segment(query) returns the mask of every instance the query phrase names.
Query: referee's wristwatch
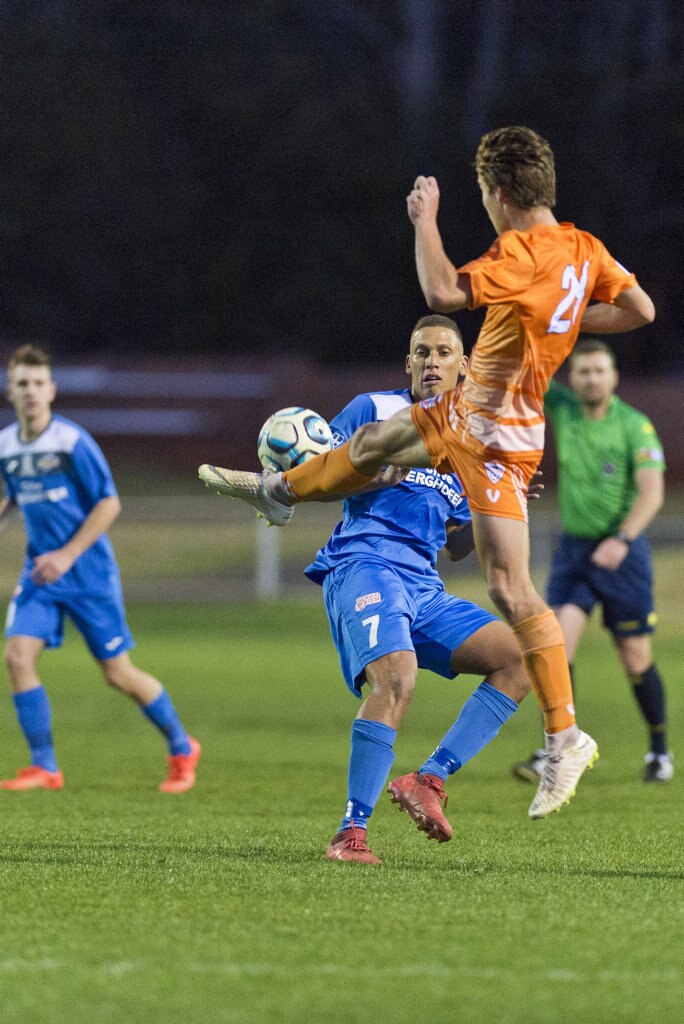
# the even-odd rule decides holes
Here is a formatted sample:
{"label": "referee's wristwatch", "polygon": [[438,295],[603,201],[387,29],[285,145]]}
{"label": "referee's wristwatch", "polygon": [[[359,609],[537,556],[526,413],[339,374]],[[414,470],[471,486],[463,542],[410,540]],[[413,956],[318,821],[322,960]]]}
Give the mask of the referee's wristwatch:
{"label": "referee's wristwatch", "polygon": [[624,529],[619,529],[614,535],[615,538],[621,541],[629,547],[627,548],[631,547],[634,538],[631,538]]}

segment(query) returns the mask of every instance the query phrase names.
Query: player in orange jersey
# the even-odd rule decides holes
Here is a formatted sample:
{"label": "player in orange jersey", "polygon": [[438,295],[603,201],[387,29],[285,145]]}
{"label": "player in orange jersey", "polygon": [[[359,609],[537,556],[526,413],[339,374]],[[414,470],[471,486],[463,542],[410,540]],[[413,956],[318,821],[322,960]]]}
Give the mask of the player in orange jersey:
{"label": "player in orange jersey", "polygon": [[260,476],[206,466],[199,469],[202,480],[222,493],[247,500],[271,521],[284,526],[295,503],[351,493],[367,484],[383,465],[426,466],[458,473],[469,501],[477,550],[493,602],[513,628],[545,720],[546,752],[539,787],[528,813],[540,819],[569,801],[583,772],[597,759],[597,743],[576,725],[563,636],[555,616],[536,591],[530,577],[526,492],[544,449],[543,395],[552,376],[570,352],[581,329],[601,334],[628,331],[654,320],[654,305],[629,272],[615,261],[598,239],[554,218],[555,176],[553,153],[548,143],[528,127],[509,127],[490,132],[479,143],[475,165],[484,206],[499,237],[486,254],[458,268],[446,256],[437,225],[439,190],[435,178],[419,177],[407,199],[409,216],[414,226],[417,273],[429,307],[441,313],[486,306],[488,311],[461,390],[425,400],[383,422],[363,425],[348,443],[286,473]]}

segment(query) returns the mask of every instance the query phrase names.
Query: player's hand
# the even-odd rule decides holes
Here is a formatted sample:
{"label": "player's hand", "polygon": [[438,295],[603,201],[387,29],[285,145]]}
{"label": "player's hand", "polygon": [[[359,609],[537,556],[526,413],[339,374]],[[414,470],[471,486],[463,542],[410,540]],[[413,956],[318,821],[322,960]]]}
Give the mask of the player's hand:
{"label": "player's hand", "polygon": [[420,221],[436,220],[438,210],[440,194],[437,182],[434,177],[419,176],[416,180],[412,189],[407,198],[407,206],[409,218],[414,225]]}
{"label": "player's hand", "polygon": [[629,545],[616,537],[608,537],[601,542],[594,551],[591,557],[591,560],[597,567],[613,571],[617,570],[624,560],[628,553],[629,549]]}
{"label": "player's hand", "polygon": [[74,559],[62,549],[44,553],[34,558],[31,578],[37,585],[43,585],[55,582],[63,576],[73,565]]}
{"label": "player's hand", "polygon": [[[530,482],[527,493],[527,500],[537,500],[542,497],[544,489],[544,484],[540,480],[535,482]],[[540,477],[544,474],[539,470],[533,474],[533,481],[535,477]]]}
{"label": "player's hand", "polygon": [[404,480],[410,472],[410,468],[389,465],[385,467],[379,472],[374,481],[378,486],[387,487],[393,486]]}

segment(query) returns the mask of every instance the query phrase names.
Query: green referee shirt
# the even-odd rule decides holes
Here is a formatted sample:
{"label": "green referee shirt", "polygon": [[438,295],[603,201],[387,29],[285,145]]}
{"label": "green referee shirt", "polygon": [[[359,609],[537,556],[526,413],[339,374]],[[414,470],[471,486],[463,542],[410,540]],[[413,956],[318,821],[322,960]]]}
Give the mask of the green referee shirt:
{"label": "green referee shirt", "polygon": [[652,424],[646,416],[616,396],[612,397],[607,415],[595,421],[584,416],[579,401],[571,390],[552,381],[544,400],[545,415],[553,423],[559,467],[559,499],[562,525],[565,532],[576,537],[603,538],[616,532],[633,504],[637,493],[634,474],[640,468],[665,469],[662,446]]}

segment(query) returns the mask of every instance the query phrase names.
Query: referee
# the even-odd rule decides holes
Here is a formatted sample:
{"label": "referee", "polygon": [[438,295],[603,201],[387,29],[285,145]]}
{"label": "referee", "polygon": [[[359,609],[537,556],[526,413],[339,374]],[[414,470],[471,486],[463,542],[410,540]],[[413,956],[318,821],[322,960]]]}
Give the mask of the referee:
{"label": "referee", "polygon": [[[647,724],[650,742],[642,777],[645,782],[668,782],[673,776],[673,756],[667,751],[664,684],[652,657],[651,638],[657,620],[653,600],[653,571],[650,548],[643,532],[662,506],[664,491],[663,472],[665,467],[662,446],[649,419],[614,395],[618,379],[614,352],[601,340],[589,337],[577,343],[570,357],[569,389],[553,383],[545,397],[545,413],[553,424],[558,457],[559,499],[563,531],[554,553],[546,598],[555,611],[563,631],[571,674],[575,653],[592,609],[598,602],[602,607],[604,626],[612,635],[618,657],[630,680],[640,713]],[[543,766],[543,751],[538,750],[526,761],[517,762],[512,769],[517,777],[537,783]]]}

